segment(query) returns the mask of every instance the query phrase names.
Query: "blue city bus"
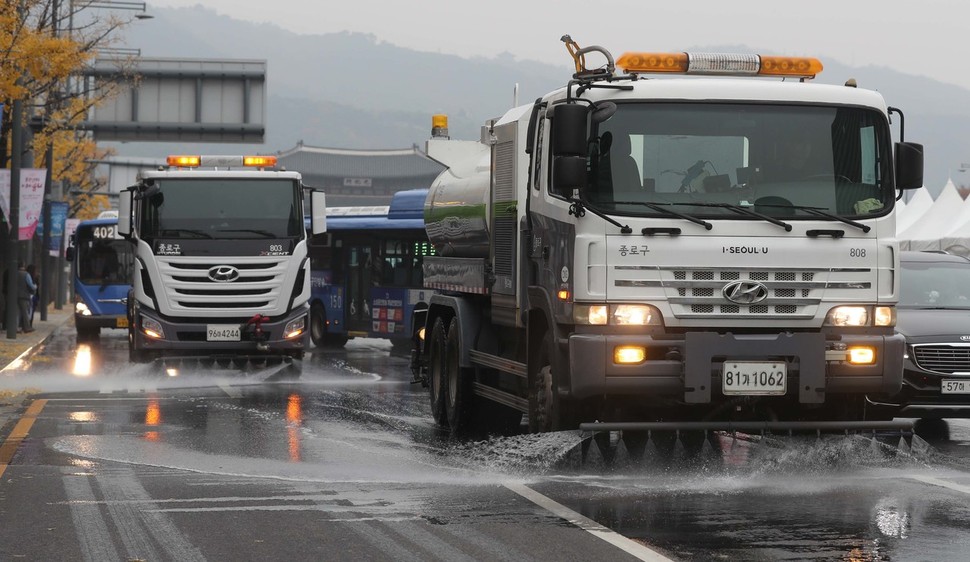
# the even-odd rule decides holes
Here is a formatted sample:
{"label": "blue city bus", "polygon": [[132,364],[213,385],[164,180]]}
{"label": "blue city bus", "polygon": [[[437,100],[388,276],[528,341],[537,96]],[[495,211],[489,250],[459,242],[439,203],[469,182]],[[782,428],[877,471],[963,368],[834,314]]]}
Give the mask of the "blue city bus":
{"label": "blue city bus", "polygon": [[316,346],[341,346],[353,337],[389,338],[398,349],[410,349],[412,335],[411,321],[414,310],[425,308],[433,291],[423,288],[422,262],[426,255],[433,255],[433,248],[428,241],[424,225],[423,211],[427,188],[396,192],[389,206],[328,208],[327,233],[312,238],[309,248],[311,264],[311,339]]}
{"label": "blue city bus", "polygon": [[117,234],[117,218],[100,218],[81,222],[72,236],[67,258],[73,262],[72,276],[75,298],[75,323],[79,340],[97,337],[101,328],[128,328],[126,305],[133,269],[133,254],[131,244]]}

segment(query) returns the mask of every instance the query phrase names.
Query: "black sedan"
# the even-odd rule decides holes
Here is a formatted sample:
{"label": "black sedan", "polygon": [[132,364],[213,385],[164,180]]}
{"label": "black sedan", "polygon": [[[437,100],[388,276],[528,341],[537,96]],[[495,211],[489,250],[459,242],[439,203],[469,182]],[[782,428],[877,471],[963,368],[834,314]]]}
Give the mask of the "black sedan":
{"label": "black sedan", "polygon": [[906,355],[904,359],[904,378],[901,393],[888,399],[869,398],[873,402],[888,406],[900,417],[939,418],[970,417],[970,260],[960,256],[933,252],[901,252],[900,298],[897,313],[897,330],[906,337]]}

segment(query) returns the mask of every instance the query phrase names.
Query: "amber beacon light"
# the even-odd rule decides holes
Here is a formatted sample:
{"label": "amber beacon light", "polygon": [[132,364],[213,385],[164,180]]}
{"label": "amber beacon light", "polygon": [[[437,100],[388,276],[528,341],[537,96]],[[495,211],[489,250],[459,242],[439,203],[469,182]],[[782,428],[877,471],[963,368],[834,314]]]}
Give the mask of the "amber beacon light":
{"label": "amber beacon light", "polygon": [[652,53],[628,52],[621,55],[615,65],[630,74],[651,73],[667,73],[736,76],[773,76],[807,78],[813,78],[822,71],[823,65],[818,59],[807,57],[794,57],[766,56],[754,54],[710,53]]}

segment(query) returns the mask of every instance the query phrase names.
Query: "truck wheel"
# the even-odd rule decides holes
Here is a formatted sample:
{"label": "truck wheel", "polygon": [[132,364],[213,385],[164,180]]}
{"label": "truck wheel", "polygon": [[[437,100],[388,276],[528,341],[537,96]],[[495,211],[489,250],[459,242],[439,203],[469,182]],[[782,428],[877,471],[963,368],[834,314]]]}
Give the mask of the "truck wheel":
{"label": "truck wheel", "polygon": [[129,330],[128,342],[129,362],[134,363],[145,363],[149,362],[150,358],[146,350],[136,349],[134,343],[134,334]]}
{"label": "truck wheel", "polygon": [[560,407],[558,393],[556,392],[551,351],[551,342],[546,341],[541,350],[536,365],[536,371],[532,373],[529,396],[529,428],[531,432],[537,433],[558,431],[560,427]]}
{"label": "truck wheel", "polygon": [[447,375],[446,396],[445,402],[448,422],[452,435],[457,436],[464,436],[473,430],[471,421],[474,405],[474,397],[472,387],[472,375],[471,370],[460,366],[461,354],[460,327],[457,318],[453,318],[449,327],[446,340],[446,355],[445,370]]}
{"label": "truck wheel", "polygon": [[436,318],[431,333],[429,352],[429,387],[433,420],[439,425],[445,426],[448,420],[445,404],[445,396],[447,391],[446,360],[446,331],[442,318]]}
{"label": "truck wheel", "polygon": [[326,311],[324,306],[319,302],[314,302],[311,307],[310,316],[310,334],[312,342],[315,346],[319,347],[323,346],[326,333]]}

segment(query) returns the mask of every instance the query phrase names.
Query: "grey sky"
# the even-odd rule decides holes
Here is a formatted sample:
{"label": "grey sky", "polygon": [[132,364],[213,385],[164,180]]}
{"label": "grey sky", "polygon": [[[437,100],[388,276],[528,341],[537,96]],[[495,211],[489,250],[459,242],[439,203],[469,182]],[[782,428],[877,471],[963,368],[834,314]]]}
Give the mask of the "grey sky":
{"label": "grey sky", "polygon": [[[530,0],[492,0],[473,2],[466,0],[273,0],[206,0],[202,5],[238,19],[271,22],[296,33],[313,34],[349,31],[373,34],[381,40],[407,48],[466,56],[479,55],[490,57],[507,50],[518,58],[563,65],[569,59],[558,37],[567,32],[582,46],[601,45],[617,56],[625,50],[678,51],[694,46],[743,45],[771,54],[816,56],[822,60],[837,60],[853,66],[886,66],[970,88],[970,65],[965,56],[970,25],[970,4],[964,0],[921,0],[917,2],[899,2],[895,0],[814,0],[808,3],[791,0],[694,0],[663,2],[644,0],[557,0],[549,3]],[[149,6],[181,7],[199,4],[199,0],[148,0]]]}

